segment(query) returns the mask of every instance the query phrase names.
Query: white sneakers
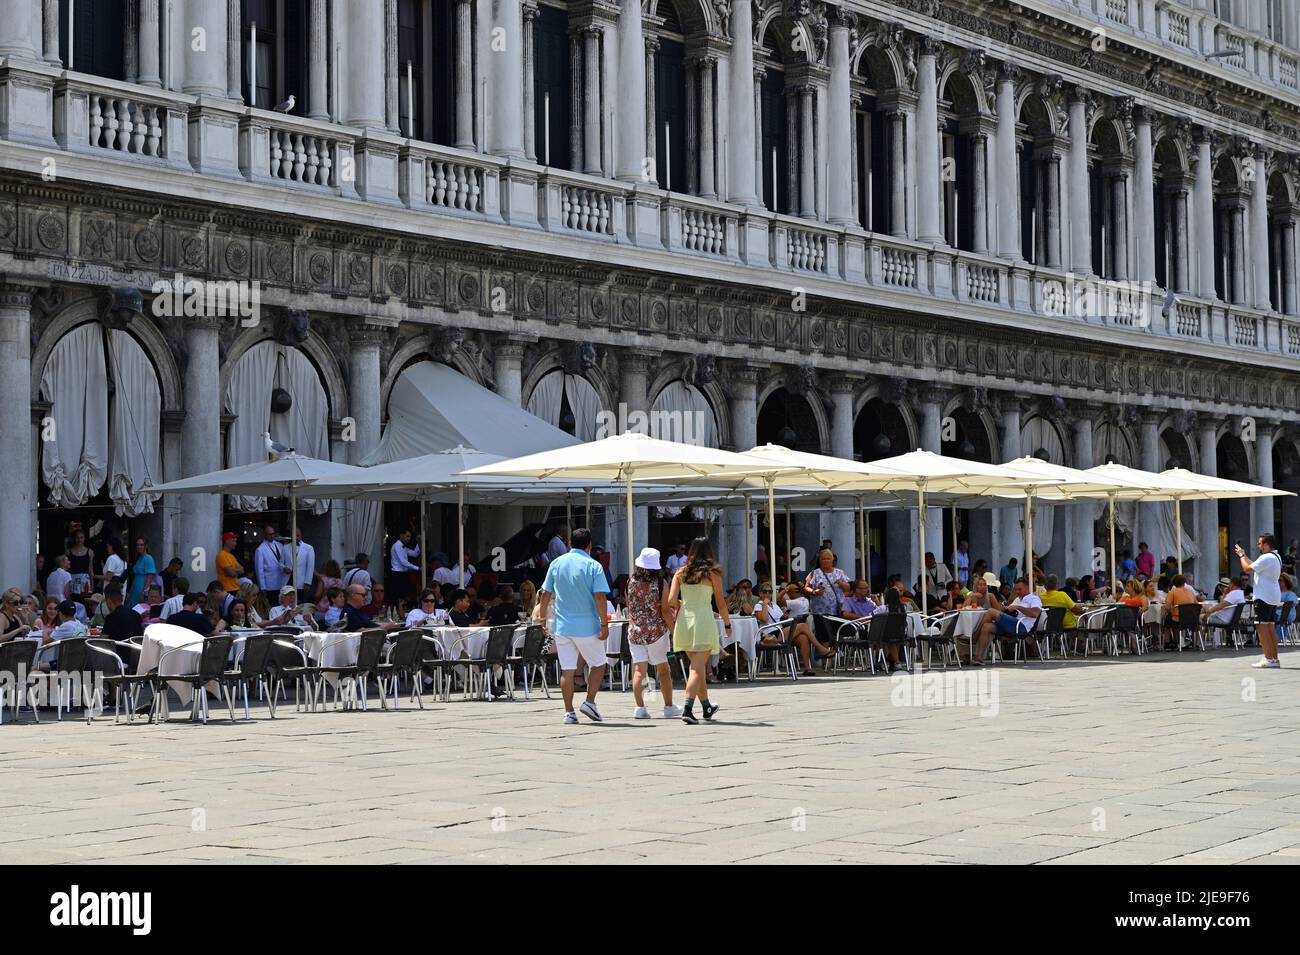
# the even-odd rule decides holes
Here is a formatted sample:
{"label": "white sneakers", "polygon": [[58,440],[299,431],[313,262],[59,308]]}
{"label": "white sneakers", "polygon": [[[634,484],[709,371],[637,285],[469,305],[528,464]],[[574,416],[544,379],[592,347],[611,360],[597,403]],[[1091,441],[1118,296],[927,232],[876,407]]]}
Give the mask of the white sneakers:
{"label": "white sneakers", "polygon": [[570,711],[565,713],[563,723],[567,725],[577,724],[579,722],[575,712]]}
{"label": "white sneakers", "polygon": [[1261,658],[1261,659],[1252,664],[1252,668],[1265,669],[1280,668],[1280,662],[1275,659]]}
{"label": "white sneakers", "polygon": [[[675,719],[680,718],[682,712],[679,706],[674,705],[664,706],[663,715],[665,719]],[[651,717],[646,707],[643,706],[634,708],[633,718],[640,720],[650,719]]]}
{"label": "white sneakers", "polygon": [[603,718],[594,703],[585,700],[579,707],[579,712],[594,722],[602,722]]}

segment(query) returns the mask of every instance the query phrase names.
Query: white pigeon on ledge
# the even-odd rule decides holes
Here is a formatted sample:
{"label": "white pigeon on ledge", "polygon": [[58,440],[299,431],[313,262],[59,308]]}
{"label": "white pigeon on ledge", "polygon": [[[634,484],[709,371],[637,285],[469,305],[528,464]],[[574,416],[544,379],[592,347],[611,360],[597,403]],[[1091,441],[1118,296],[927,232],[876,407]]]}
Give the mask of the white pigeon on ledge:
{"label": "white pigeon on ledge", "polygon": [[296,103],[295,94],[290,94],[287,100],[275,106],[273,109],[278,112],[285,113],[290,113],[293,109]]}
{"label": "white pigeon on ledge", "polygon": [[268,431],[264,431],[263,435],[265,448],[269,456],[277,458],[283,455],[294,453],[294,449],[274,440]]}

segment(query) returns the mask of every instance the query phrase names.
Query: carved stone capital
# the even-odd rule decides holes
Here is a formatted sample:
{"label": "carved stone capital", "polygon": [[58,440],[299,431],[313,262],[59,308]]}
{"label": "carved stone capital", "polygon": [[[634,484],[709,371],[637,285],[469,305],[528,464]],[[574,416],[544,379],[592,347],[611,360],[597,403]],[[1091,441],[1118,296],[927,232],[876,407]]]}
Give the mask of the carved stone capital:
{"label": "carved stone capital", "polygon": [[392,330],[384,326],[365,324],[348,324],[346,330],[348,344],[354,348],[363,348],[373,346],[377,348],[386,343],[392,335]]}

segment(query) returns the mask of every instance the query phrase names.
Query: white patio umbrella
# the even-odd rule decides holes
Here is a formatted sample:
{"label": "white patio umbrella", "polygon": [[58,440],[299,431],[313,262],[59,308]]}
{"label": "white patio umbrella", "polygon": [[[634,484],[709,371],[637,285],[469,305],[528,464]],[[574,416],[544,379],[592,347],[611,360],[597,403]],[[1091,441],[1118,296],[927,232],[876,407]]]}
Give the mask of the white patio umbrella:
{"label": "white patio umbrella", "polygon": [[185,478],[155,486],[151,490],[161,493],[211,493],[246,496],[283,496],[288,498],[291,517],[291,578],[294,587],[298,590],[296,551],[297,501],[302,491],[312,488],[317,482],[328,480],[343,482],[356,478],[364,469],[345,464],[318,459],[290,452],[273,459]]}
{"label": "white patio umbrella", "polygon": [[[580,485],[567,481],[548,479],[532,480],[525,488],[518,478],[486,476],[469,477],[460,473],[470,469],[507,460],[502,456],[458,446],[450,449],[359,469],[345,480],[320,482],[313,487],[313,495],[326,498],[419,502],[420,508],[420,526],[423,531],[427,504],[456,502],[458,509],[457,563],[460,569],[460,586],[464,588],[464,507],[468,496],[471,503],[496,504],[565,504],[575,489],[588,492],[620,490],[606,481],[590,481]],[[421,581],[427,581],[428,547],[421,546]]]}
{"label": "white patio umbrella", "polygon": [[464,477],[503,476],[565,479],[569,481],[615,481],[624,484],[627,513],[627,556],[629,577],[635,573],[632,519],[634,482],[674,485],[696,485],[716,488],[723,479],[780,471],[779,465],[723,450],[663,440],[632,432],[625,433],[587,443],[534,454],[469,469]]}

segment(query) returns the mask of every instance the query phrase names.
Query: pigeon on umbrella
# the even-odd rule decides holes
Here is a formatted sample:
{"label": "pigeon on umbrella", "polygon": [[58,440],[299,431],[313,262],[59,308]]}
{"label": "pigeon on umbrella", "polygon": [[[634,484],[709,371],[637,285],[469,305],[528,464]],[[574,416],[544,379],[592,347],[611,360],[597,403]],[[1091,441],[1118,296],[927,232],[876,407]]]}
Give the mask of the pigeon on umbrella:
{"label": "pigeon on umbrella", "polygon": [[290,94],[287,99],[273,108],[275,112],[288,113],[292,111],[296,102],[294,94]]}
{"label": "pigeon on umbrella", "polygon": [[268,430],[263,433],[264,443],[268,455],[278,458],[283,455],[293,453],[294,449],[272,439]]}

